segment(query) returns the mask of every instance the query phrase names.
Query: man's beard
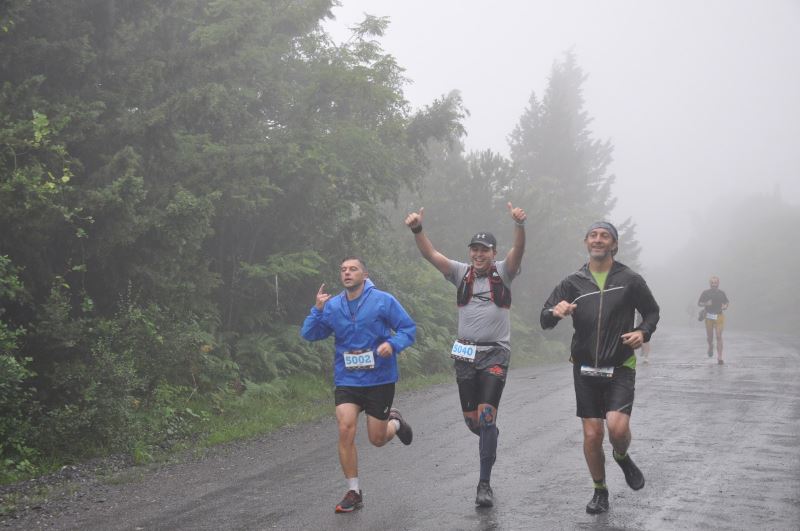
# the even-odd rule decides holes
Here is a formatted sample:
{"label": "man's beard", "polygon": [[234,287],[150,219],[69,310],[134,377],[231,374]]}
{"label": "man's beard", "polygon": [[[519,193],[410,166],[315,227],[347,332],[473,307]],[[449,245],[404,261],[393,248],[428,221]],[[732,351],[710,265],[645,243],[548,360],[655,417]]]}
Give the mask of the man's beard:
{"label": "man's beard", "polygon": [[363,280],[362,282],[359,283],[349,287],[345,285],[345,289],[350,292],[354,292],[359,290],[364,284]]}

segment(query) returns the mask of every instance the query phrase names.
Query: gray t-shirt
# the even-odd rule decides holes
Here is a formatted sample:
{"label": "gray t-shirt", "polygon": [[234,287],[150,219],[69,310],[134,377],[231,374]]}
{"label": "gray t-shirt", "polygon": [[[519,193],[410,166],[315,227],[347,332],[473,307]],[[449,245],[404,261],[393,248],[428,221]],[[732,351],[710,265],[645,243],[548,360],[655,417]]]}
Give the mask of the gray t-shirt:
{"label": "gray t-shirt", "polygon": [[[510,313],[509,309],[498,307],[491,299],[489,277],[475,277],[473,287],[473,296],[467,305],[458,307],[458,338],[478,342],[496,342],[510,350]],[[470,265],[450,259],[450,272],[444,277],[458,288]],[[516,273],[507,271],[504,260],[494,263],[499,275],[508,288]]]}

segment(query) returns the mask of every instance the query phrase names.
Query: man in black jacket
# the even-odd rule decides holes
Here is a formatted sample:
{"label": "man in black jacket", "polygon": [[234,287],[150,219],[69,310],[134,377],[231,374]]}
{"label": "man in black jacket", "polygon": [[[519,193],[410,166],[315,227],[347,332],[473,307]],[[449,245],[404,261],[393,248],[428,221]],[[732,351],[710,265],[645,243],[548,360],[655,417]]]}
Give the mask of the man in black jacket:
{"label": "man in black jacket", "polygon": [[709,279],[710,289],[703,291],[700,296],[697,304],[705,309],[703,316],[707,333],[708,350],[707,354],[709,358],[713,356],[714,348],[713,348],[715,336],[717,340],[717,356],[718,364],[723,364],[723,340],[722,335],[724,327],[725,319],[724,311],[728,309],[729,301],[724,291],[719,289],[719,277],[713,276]]}
{"label": "man in black jacket", "polygon": [[[634,491],[644,487],[644,477],[627,452],[631,441],[630,420],[634,397],[636,359],[634,350],[650,339],[659,319],[659,308],[649,288],[641,276],[613,258],[618,249],[618,232],[612,224],[602,221],[590,225],[584,240],[589,254],[589,262],[559,283],[548,298],[541,313],[540,322],[544,329],[554,328],[562,318],[572,316],[574,331],[571,346],[571,355],[578,416],[582,421],[585,458],[594,483],[594,496],[585,509],[590,515],[608,511],[608,491],[605,479],[605,456],[602,444],[604,437],[604,418],[613,450],[613,457],[622,469],[627,483]],[[642,316],[642,322],[634,328],[634,315],[637,309]]]}

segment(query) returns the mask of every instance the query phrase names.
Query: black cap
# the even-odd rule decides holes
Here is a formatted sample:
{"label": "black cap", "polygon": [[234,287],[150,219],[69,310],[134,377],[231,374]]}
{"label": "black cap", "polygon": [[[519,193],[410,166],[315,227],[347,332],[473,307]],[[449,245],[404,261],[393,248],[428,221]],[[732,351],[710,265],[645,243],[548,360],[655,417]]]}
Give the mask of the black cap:
{"label": "black cap", "polygon": [[496,249],[496,239],[491,233],[487,232],[481,232],[474,235],[468,245],[471,246],[475,244],[480,244],[492,249]]}

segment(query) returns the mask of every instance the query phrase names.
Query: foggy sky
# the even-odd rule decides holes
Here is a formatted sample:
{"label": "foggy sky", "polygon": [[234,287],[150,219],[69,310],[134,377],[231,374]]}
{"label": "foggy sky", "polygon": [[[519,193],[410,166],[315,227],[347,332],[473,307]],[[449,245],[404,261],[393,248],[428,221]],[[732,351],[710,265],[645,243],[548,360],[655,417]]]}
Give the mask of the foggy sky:
{"label": "foggy sky", "polygon": [[706,215],[718,197],[733,200],[755,193],[771,194],[778,187],[785,202],[800,203],[800,1],[784,0],[745,1],[643,0],[504,1],[492,3],[474,0],[341,0],[343,5],[333,10],[336,19],[325,27],[338,42],[350,35],[346,28],[363,19],[364,12],[392,19],[386,35],[379,40],[385,50],[395,56],[412,82],[404,91],[414,109],[458,88],[471,115],[466,121],[468,150],[490,148],[508,156],[507,140],[534,91],[541,100],[552,64],[563,59],[565,50],[574,50],[579,65],[589,77],[584,85],[585,109],[594,120],[591,126],[595,139],[610,139],[615,148],[611,171],[618,177],[612,192],[619,200],[610,220],[618,223],[631,216],[637,224],[644,267],[661,263],[679,250],[696,214]]}

